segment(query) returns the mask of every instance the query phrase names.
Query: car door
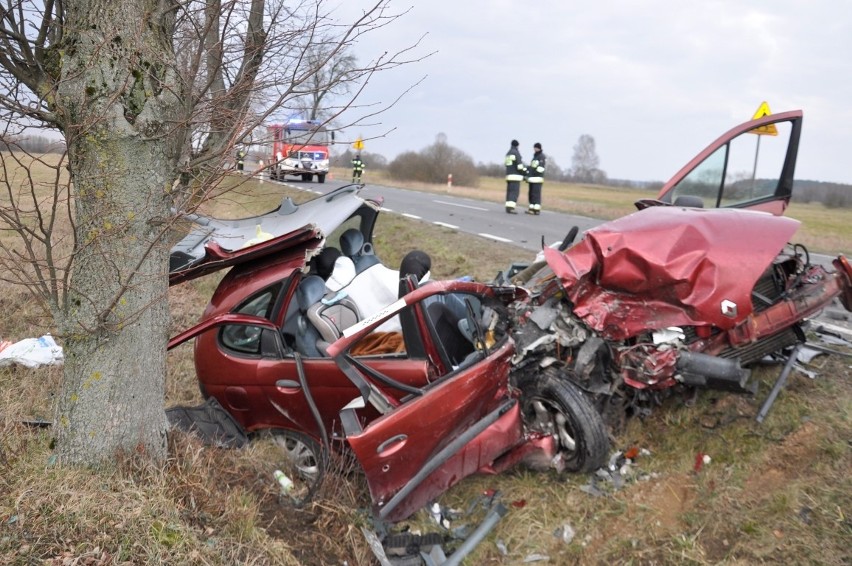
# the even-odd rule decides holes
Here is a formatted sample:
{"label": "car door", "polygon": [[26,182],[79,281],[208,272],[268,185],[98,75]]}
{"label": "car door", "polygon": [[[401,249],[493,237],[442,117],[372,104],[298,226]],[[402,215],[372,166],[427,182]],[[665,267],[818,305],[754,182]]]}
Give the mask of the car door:
{"label": "car door", "polygon": [[730,207],[765,211],[782,216],[789,203],[792,190],[803,115],[802,111],[796,110],[768,116],[740,124],[719,137],[686,165],[665,184],[658,195],[659,200],[671,204],[709,208]]}
{"label": "car door", "polygon": [[[401,520],[466,476],[489,466],[500,456],[518,444],[523,434],[516,401],[509,391],[508,376],[514,345],[508,336],[503,336],[489,348],[478,350],[459,365],[453,365],[433,383],[411,394],[396,406],[379,399],[377,406],[385,405],[383,416],[365,425],[356,415],[357,407],[351,406],[341,411],[341,420],[350,446],[365,472],[377,513],[383,520]],[[369,325],[363,326],[331,346],[329,352],[341,368],[364,394],[365,402],[375,403],[375,397],[382,397],[375,384],[394,379],[392,375],[378,375],[368,371],[347,354],[349,348],[381,322],[407,308],[416,309],[417,319],[429,321],[424,301],[442,291],[449,290],[460,282],[437,282],[416,290],[372,319]],[[424,351],[433,352],[443,350],[434,346],[432,333],[423,331]],[[484,287],[474,283],[465,284]]]}

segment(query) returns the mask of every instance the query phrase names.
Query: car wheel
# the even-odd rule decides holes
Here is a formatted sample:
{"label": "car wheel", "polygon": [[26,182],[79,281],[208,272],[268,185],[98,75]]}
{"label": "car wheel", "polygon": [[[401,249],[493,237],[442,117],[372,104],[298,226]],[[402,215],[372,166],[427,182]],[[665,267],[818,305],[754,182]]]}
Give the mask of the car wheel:
{"label": "car wheel", "polygon": [[326,176],[325,174],[321,174],[317,176],[317,178],[319,183],[325,183]]}
{"label": "car wheel", "polygon": [[609,450],[609,441],[606,428],[600,415],[578,387],[570,382],[568,378],[550,367],[539,374],[523,374],[516,383],[521,391],[521,404],[524,423],[532,431],[551,435],[555,438],[562,461],[562,469],[571,472],[588,472],[596,470],[607,462]]}
{"label": "car wheel", "polygon": [[316,440],[304,434],[294,431],[276,430],[271,433],[274,441],[280,450],[284,459],[302,478],[313,479],[318,477],[322,470],[322,461],[320,445]]}
{"label": "car wheel", "polygon": [[280,470],[292,483],[287,490],[282,488],[282,500],[292,505],[301,506],[311,499],[321,483],[325,470],[325,459],[319,442],[307,435],[296,431],[280,429],[270,429],[259,434],[254,444],[260,453],[258,457],[269,463],[269,477],[272,482],[274,472]]}

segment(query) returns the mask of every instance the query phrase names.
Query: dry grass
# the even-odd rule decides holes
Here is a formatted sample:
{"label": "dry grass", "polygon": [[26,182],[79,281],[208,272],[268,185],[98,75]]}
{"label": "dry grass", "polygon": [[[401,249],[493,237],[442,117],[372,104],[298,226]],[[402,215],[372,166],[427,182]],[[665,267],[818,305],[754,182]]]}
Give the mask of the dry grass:
{"label": "dry grass", "polygon": [[[705,392],[693,404],[674,397],[646,420],[633,419],[614,441],[619,449],[635,446],[651,452],[638,458],[626,486],[597,499],[580,490],[591,478],[519,471],[498,476],[470,477],[439,499],[443,506],[467,511],[485,490],[496,490],[510,511],[465,564],[519,564],[532,554],[549,555],[549,564],[850,564],[852,481],[848,472],[852,464],[852,362],[836,356],[818,359],[820,377],[813,381],[795,373],[764,424],[757,425],[753,418],[774,377],[765,369],[757,399]],[[121,457],[119,466],[110,473],[52,467],[51,430],[21,424],[22,420],[50,419],[61,376],[60,369],[0,368],[0,564],[155,564],[373,564],[359,527],[368,524],[366,487],[360,474],[344,461],[338,461],[315,503],[302,510],[280,505],[261,447],[230,451],[203,447],[196,440],[177,434],[171,437],[168,463],[154,469],[131,457]],[[387,214],[376,229],[377,252],[391,266],[411,247],[425,248],[433,257],[438,278],[470,274],[485,280],[513,259],[526,259],[527,253],[424,224],[416,225]],[[5,313],[0,334],[18,340],[45,330],[34,321],[44,321],[20,291],[0,284],[0,300]],[[200,403],[189,346],[170,353],[167,386],[167,405]],[[179,286],[170,293],[175,331],[195,322],[216,284],[215,276]],[[252,213],[267,210],[282,197],[281,187],[263,186],[264,199],[253,198],[248,186],[230,195],[228,206]],[[478,504],[452,524],[474,527],[485,512]],[[437,530],[422,511],[398,528]],[[553,536],[566,523],[577,532],[570,545]],[[693,465],[698,451],[713,457],[697,474]],[[507,556],[498,551],[497,540],[506,545]]]}

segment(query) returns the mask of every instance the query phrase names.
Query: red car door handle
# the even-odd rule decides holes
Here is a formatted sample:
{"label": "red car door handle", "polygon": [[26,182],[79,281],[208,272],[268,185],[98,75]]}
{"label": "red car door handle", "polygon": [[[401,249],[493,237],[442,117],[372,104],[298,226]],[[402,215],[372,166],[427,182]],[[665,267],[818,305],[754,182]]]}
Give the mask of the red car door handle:
{"label": "red car door handle", "polygon": [[377,454],[388,456],[394,453],[403,447],[407,441],[408,436],[404,434],[398,434],[382,442],[376,449]]}

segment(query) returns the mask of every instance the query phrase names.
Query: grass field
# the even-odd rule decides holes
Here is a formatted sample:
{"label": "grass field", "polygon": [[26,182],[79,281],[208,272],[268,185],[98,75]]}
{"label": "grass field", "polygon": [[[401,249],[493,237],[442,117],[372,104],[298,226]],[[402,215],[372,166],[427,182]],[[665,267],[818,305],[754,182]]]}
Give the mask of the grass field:
{"label": "grass field", "polygon": [[[641,449],[620,490],[604,482],[600,498],[586,492],[591,476],[567,476],[518,470],[509,474],[468,478],[439,499],[442,506],[470,513],[453,520],[452,527],[475,527],[484,512],[477,502],[486,490],[496,490],[510,511],[464,564],[514,565],[534,556],[548,556],[548,564],[731,564],[852,564],[852,444],[852,363],[849,358],[820,356],[814,360],[815,380],[795,372],[762,426],[753,419],[779,367],[758,368],[761,389],[755,398],[706,392],[695,399],[672,399],[645,419],[633,419],[613,438],[616,449]],[[231,451],[203,447],[194,439],[175,433],[171,437],[169,462],[156,468],[126,456],[114,472],[97,472],[51,466],[51,429],[23,425],[22,420],[51,419],[61,369],[0,368],[0,563],[20,565],[203,564],[364,565],[376,563],[359,529],[368,524],[366,487],[360,473],[342,460],[314,503],[303,509],[280,506],[259,447]],[[514,259],[527,260],[529,252],[384,214],[376,231],[377,255],[393,266],[409,248],[418,247],[431,253],[436,278],[470,274],[483,281]],[[50,330],[50,325],[22,290],[0,282],[0,302],[6,315],[0,324],[0,337],[16,340]],[[207,211],[220,216],[244,216],[273,208],[284,194],[281,186],[245,183]],[[175,332],[196,321],[216,284],[215,276],[178,286],[169,293]],[[166,405],[200,403],[189,346],[170,353]],[[595,187],[565,188],[561,199],[576,212],[630,206],[614,193]],[[398,527],[422,532],[438,530],[424,511]],[[502,200],[501,185],[480,187],[483,197]],[[555,535],[567,525],[576,533],[570,543]],[[712,460],[696,471],[696,454],[708,454]],[[547,203],[557,203],[557,187],[547,188]],[[852,222],[840,220],[838,225],[847,230]]]}

